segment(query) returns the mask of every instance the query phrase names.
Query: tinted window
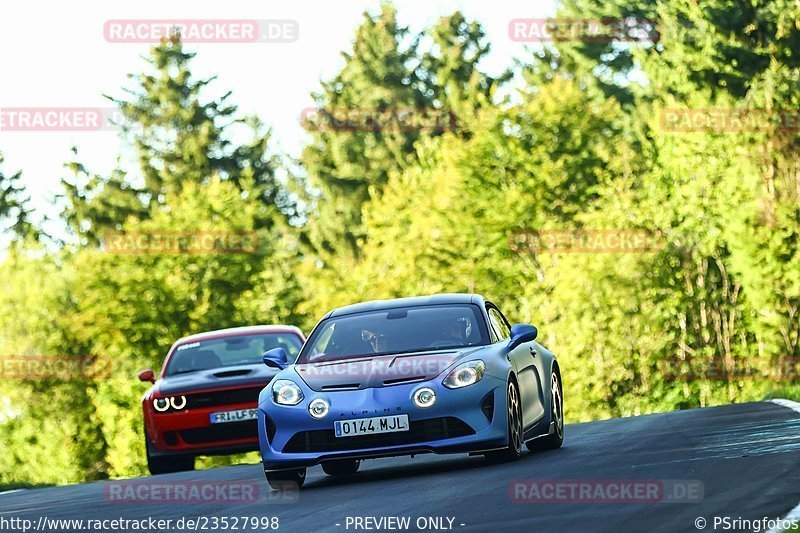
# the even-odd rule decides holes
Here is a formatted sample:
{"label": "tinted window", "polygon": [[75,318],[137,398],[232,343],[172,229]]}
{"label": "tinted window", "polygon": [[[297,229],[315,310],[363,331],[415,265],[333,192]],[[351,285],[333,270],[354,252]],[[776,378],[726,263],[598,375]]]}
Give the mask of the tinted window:
{"label": "tinted window", "polygon": [[285,348],[290,361],[297,355],[302,345],[300,338],[293,334],[264,334],[242,335],[189,343],[178,346],[170,359],[165,375],[172,375],[216,368],[252,364],[262,364],[262,354],[268,350],[279,347]]}
{"label": "tinted window", "polygon": [[411,307],[330,318],[321,323],[313,332],[301,354],[298,363],[303,363],[380,354],[401,353],[489,344],[488,333],[478,307],[473,305],[443,305]]}
{"label": "tinted window", "polygon": [[500,340],[502,340],[510,338],[510,330],[506,322],[500,313],[496,308],[490,307],[488,309],[489,319],[492,325]]}

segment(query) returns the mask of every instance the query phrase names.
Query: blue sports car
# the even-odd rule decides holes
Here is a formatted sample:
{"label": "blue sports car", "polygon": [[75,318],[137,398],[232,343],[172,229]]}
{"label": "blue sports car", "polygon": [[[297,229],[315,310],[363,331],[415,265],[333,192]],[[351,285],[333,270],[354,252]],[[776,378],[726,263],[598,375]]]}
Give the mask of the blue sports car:
{"label": "blue sports car", "polygon": [[362,303],[333,310],[325,315],[312,332],[295,361],[290,363],[282,347],[264,353],[264,364],[281,369],[259,396],[258,421],[261,456],[269,485],[278,490],[303,486],[307,467],[320,464],[328,475],[356,474],[362,459],[434,452],[484,454],[490,461],[510,461],[520,457],[523,442],[529,450],[559,448],[563,441],[563,402],[561,373],[554,355],[535,341],[538,329],[525,323],[511,326],[497,307],[477,294],[445,294]]}

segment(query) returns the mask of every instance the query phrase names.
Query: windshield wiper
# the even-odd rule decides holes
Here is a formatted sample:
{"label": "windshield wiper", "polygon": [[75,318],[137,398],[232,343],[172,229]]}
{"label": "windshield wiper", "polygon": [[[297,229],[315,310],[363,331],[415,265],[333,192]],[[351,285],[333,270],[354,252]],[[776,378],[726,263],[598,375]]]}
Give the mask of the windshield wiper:
{"label": "windshield wiper", "polygon": [[357,361],[368,361],[373,359],[376,355],[357,355],[353,356],[345,356],[329,359],[324,359],[316,362],[306,363],[307,364],[314,364],[319,365],[340,363],[346,361],[350,362]]}
{"label": "windshield wiper", "polygon": [[177,375],[191,373],[200,371],[202,369],[191,369],[189,370],[183,370],[175,372],[169,375]]}

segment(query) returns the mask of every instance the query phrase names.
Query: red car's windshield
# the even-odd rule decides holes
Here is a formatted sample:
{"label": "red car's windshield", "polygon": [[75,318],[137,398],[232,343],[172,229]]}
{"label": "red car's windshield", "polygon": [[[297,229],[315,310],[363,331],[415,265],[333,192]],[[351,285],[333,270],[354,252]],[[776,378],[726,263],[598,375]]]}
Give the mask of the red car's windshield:
{"label": "red car's windshield", "polygon": [[178,346],[170,359],[164,375],[167,376],[217,368],[261,363],[264,352],[274,348],[283,347],[291,359],[297,355],[302,345],[301,339],[296,335],[289,333],[274,333],[272,334],[263,334],[241,335],[188,343]]}

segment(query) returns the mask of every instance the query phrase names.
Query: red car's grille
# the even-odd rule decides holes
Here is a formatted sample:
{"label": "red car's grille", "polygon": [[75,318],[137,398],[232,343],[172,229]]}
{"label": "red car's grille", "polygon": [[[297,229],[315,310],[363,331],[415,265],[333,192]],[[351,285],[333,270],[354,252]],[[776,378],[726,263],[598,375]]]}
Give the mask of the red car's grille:
{"label": "red car's grille", "polygon": [[444,417],[411,422],[408,431],[403,432],[336,438],[334,430],[316,430],[297,433],[286,444],[283,449],[283,453],[310,453],[344,451],[421,443],[429,441],[467,436],[476,433],[473,429],[460,419],[452,417]]}
{"label": "red car's grille", "polygon": [[258,424],[256,420],[249,421],[214,425],[209,427],[184,430],[173,432],[167,432],[165,435],[165,440],[174,439],[174,435],[179,435],[182,440],[187,444],[193,445],[247,439],[256,439],[258,435]]}
{"label": "red car's grille", "polygon": [[250,403],[257,404],[259,394],[264,386],[253,387],[218,391],[214,391],[199,393],[192,393],[186,394],[188,409],[193,409],[231,405]]}

